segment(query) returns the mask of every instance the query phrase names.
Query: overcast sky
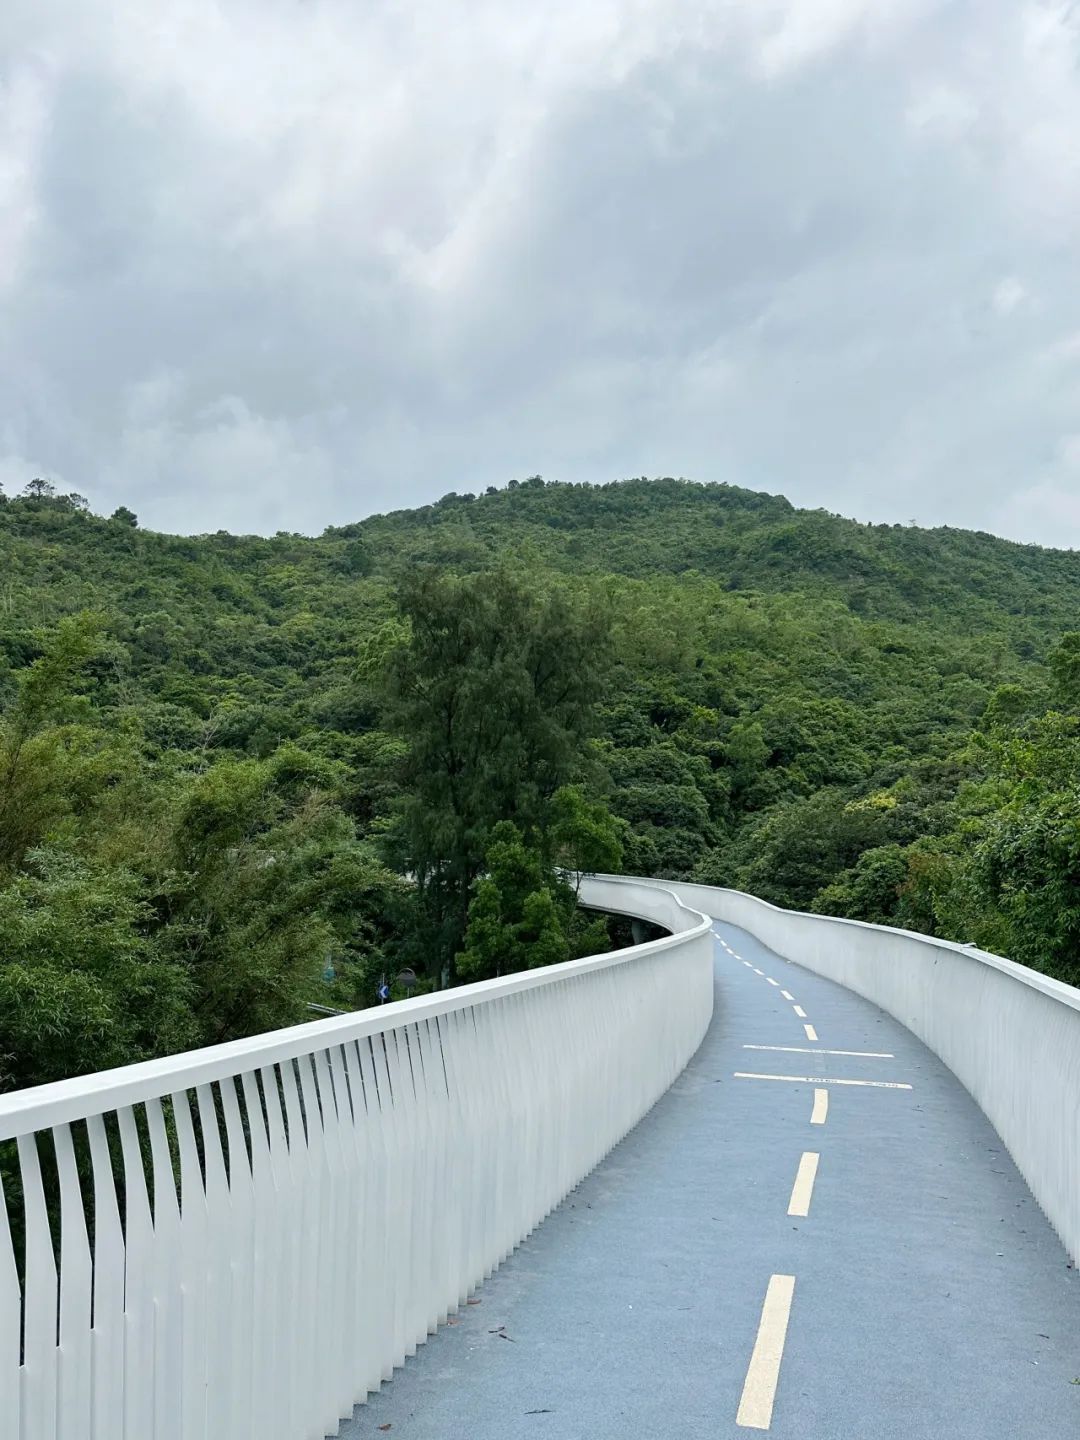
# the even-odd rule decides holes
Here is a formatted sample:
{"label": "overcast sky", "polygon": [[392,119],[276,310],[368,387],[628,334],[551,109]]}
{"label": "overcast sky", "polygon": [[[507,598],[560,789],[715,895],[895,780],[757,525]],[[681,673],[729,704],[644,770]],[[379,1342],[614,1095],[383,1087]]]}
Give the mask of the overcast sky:
{"label": "overcast sky", "polygon": [[534,473],[570,481],[664,474],[733,482],[867,519],[956,524],[1049,544],[1080,545],[1080,4],[1049,0],[202,0],[0,0],[0,480],[10,494],[37,473],[85,493],[99,512],[125,502],[155,529],[306,530]]}

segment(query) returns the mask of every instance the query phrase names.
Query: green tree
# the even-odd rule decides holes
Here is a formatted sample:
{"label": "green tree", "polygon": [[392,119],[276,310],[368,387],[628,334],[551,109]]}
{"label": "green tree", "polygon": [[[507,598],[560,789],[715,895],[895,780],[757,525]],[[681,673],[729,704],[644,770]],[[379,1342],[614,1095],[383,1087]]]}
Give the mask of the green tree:
{"label": "green tree", "polygon": [[904,848],[896,843],[864,851],[853,866],[843,871],[817,893],[812,906],[814,912],[885,925],[898,923],[902,894],[909,878],[908,857]]}
{"label": "green tree", "polygon": [[285,747],[267,760],[223,759],[182,786],[171,809],[154,868],[160,890],[156,902],[163,921],[157,941],[166,954],[187,966],[193,980],[192,1007],[205,1042],[216,1042],[294,1022],[302,1018],[304,1002],[314,997],[328,956],[343,954],[349,938],[349,896],[354,887],[370,882],[371,858],[357,849],[354,828],[327,792],[328,767],[294,748]]}
{"label": "green tree", "polygon": [[540,854],[525,844],[522,833],[506,820],[495,825],[486,854],[486,872],[474,882],[464,946],[457,964],[461,979],[483,979],[528,968],[561,962],[571,957],[567,926],[574,907],[574,898],[568,887],[548,872]]}
{"label": "green tree", "polygon": [[90,660],[100,653],[102,644],[102,617],[87,613],[64,619],[47,642],[41,656],[17,675],[15,699],[0,724],[0,873],[19,864],[26,852],[42,838],[48,825],[70,807],[79,749],[71,732],[58,723],[71,708],[74,687]]}
{"label": "green tree", "polygon": [[581,785],[565,785],[553,794],[548,831],[548,847],[555,864],[570,872],[585,874],[618,872],[622,863],[622,836],[625,826],[612,816],[605,803],[589,799]]}
{"label": "green tree", "polygon": [[1074,710],[1080,708],[1080,632],[1071,631],[1064,634],[1056,647],[1051,651],[1048,661],[1058,703],[1064,708]]}
{"label": "green tree", "polygon": [[189,1007],[190,978],[184,967],[159,955],[147,934],[150,913],[138,876],[116,866],[94,867],[54,849],[32,852],[27,869],[0,890],[0,1089],[26,1086],[132,1062],[186,1047],[198,1036]]}
{"label": "green tree", "polygon": [[[771,810],[758,826],[741,836],[740,853],[730,883],[772,902],[803,909],[810,908],[816,895],[841,872],[856,864],[862,852],[889,840],[889,811],[873,804],[853,802],[841,791],[825,790]],[[708,866],[703,866],[699,878],[709,879]]]}
{"label": "green tree", "polygon": [[[1011,684],[998,687],[989,700],[982,718],[984,726],[989,729],[1006,728],[1013,726],[1032,710],[1032,697],[1030,688],[1016,684]],[[1078,672],[1078,686],[1080,686],[1080,672]]]}
{"label": "green tree", "polygon": [[462,579],[426,569],[404,581],[399,592],[399,612],[408,636],[389,651],[386,665],[389,720],[410,746],[402,768],[403,799],[397,836],[398,862],[415,877],[419,902],[418,955],[434,974],[449,978],[465,936],[473,884],[481,872],[494,827],[502,821],[514,822],[530,846],[542,847],[555,793],[589,767],[588,741],[607,663],[608,622],[596,605],[575,606],[564,590],[545,591],[499,570]]}
{"label": "green tree", "polygon": [[34,500],[46,500],[55,498],[57,492],[55,486],[45,478],[35,477],[26,484],[22,493],[23,498]]}

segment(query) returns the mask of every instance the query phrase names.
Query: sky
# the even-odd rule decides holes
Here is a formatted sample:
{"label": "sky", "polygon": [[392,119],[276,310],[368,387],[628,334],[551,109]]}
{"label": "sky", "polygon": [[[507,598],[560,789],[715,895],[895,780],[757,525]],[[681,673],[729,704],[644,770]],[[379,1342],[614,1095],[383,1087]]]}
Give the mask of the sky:
{"label": "sky", "polygon": [[0,481],[9,495],[38,474],[86,495],[101,514],[124,503],[157,530],[318,533],[323,527],[536,473],[568,482],[663,474],[738,484],[866,520],[960,525],[1045,544],[1080,547],[1080,3],[1070,0],[279,0],[0,0]]}

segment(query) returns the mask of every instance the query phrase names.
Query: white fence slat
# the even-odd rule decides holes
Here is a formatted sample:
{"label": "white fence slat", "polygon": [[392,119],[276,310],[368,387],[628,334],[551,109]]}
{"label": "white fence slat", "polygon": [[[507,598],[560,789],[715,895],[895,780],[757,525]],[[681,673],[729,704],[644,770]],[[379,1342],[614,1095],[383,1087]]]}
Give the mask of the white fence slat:
{"label": "white fence slat", "polygon": [[21,1401],[24,1440],[37,1440],[37,1436],[52,1438],[56,1428],[58,1365],[57,1331],[58,1317],[57,1275],[52,1236],[42,1179],[37,1136],[20,1136],[17,1145],[23,1183],[25,1238],[25,1281],[23,1385]]}
{"label": "white fence slat", "polygon": [[61,1433],[65,1440],[89,1440],[91,1420],[91,1353],[92,1265],[85,1210],[70,1127],[64,1124],[54,1128],[52,1136],[56,1154],[60,1204],[60,1247],[59,1380],[58,1414]]}
{"label": "white fence slat", "polygon": [[207,1379],[206,1440],[230,1440],[228,1404],[223,1402],[230,1394],[229,1363],[232,1332],[232,1275],[231,1260],[232,1222],[231,1203],[214,1085],[196,1086],[196,1107],[201,1135],[207,1223],[207,1241],[204,1254],[206,1274],[206,1367]]}
{"label": "white fence slat", "polygon": [[267,1434],[270,1440],[291,1440],[296,1432],[293,1427],[295,1366],[298,1348],[293,1337],[300,1247],[295,1242],[295,1194],[282,1100],[279,1068],[275,1065],[260,1069],[260,1082],[266,1118],[270,1173],[273,1187],[273,1222],[266,1232],[271,1247],[266,1258],[272,1274],[273,1322],[270,1340],[268,1391],[273,1401],[272,1425]]}
{"label": "white fence slat", "polygon": [[180,1162],[180,1281],[181,1349],[181,1433],[184,1440],[202,1440],[207,1433],[208,1387],[207,1352],[208,1268],[207,1252],[209,1219],[201,1163],[193,1123],[190,1093],[184,1088],[171,1096]]}
{"label": "white fence slat", "polygon": [[125,1249],[118,1205],[113,1165],[105,1123],[101,1115],[91,1115],[87,1120],[93,1186],[94,1224],[91,1356],[92,1378],[92,1416],[91,1433],[95,1440],[112,1440],[116,1432],[117,1418],[123,1411],[125,1360],[124,1287]]}
{"label": "white fence slat", "polygon": [[342,1047],[335,1046],[325,1055],[336,1108],[333,1142],[334,1163],[337,1167],[332,1189],[336,1204],[338,1292],[336,1297],[337,1311],[336,1356],[339,1415],[343,1418],[351,1413],[354,1405],[361,1398],[360,1365],[357,1344],[360,1322],[356,1280],[359,1264],[360,1228],[363,1220],[362,1185],[356,1143],[359,1128]]}
{"label": "white fence slat", "polygon": [[256,1072],[248,1070],[240,1077],[251,1151],[252,1212],[251,1216],[252,1320],[248,1345],[251,1358],[250,1389],[247,1394],[248,1412],[242,1429],[238,1431],[237,1440],[277,1440],[278,1432],[274,1415],[275,1396],[273,1387],[274,1340],[277,1311],[277,1271],[279,1260],[276,1236],[279,1219],[279,1205],[271,1167],[268,1135],[262,1093]]}
{"label": "white fence slat", "polygon": [[165,1115],[160,1099],[149,1099],[145,1105],[151,1156],[154,1247],[154,1269],[150,1286],[150,1298],[153,1310],[154,1433],[158,1440],[180,1440],[182,1399],[181,1370],[182,1333],[180,1308],[177,1302],[180,1270],[180,1215],[177,1184]]}
{"label": "white fence slat", "polygon": [[315,1392],[321,1381],[317,1363],[319,1337],[316,1321],[317,1286],[316,1279],[320,1240],[317,1229],[319,1178],[310,1153],[296,1071],[301,1061],[283,1063],[280,1072],[288,1137],[288,1152],[294,1209],[292,1219],[295,1235],[303,1238],[303,1244],[294,1245],[292,1269],[293,1313],[305,1316],[305,1323],[297,1328],[294,1339],[295,1357],[291,1402],[292,1420],[291,1434],[302,1440],[321,1440],[318,1418],[321,1396]]}
{"label": "white fence slat", "polygon": [[0,1174],[0,1440],[20,1440],[22,1294],[10,1225],[3,1178]]}
{"label": "white fence slat", "polygon": [[344,1276],[346,1260],[344,1176],[339,1131],[338,1097],[334,1093],[327,1053],[320,1049],[312,1057],[312,1087],[317,1092],[321,1123],[320,1160],[323,1182],[320,1228],[325,1257],[319,1290],[323,1332],[321,1342],[325,1368],[326,1434],[332,1433],[343,1415],[351,1411],[351,1388],[344,1382],[342,1349],[345,1338]]}
{"label": "white fence slat", "polygon": [[152,1290],[154,1271],[154,1234],[140,1137],[133,1108],[126,1106],[117,1111],[124,1180],[125,1281],[124,1300],[124,1322],[125,1378],[122,1432],[125,1440],[135,1440],[153,1432],[154,1398],[154,1314]]}
{"label": "white fence slat", "polygon": [[387,1187],[387,1157],[370,1038],[365,1038],[356,1042],[352,1055],[347,1049],[347,1059],[360,1076],[365,1115],[360,1155],[364,1169],[364,1217],[361,1252],[363,1269],[358,1277],[367,1359],[361,1379],[366,1389],[373,1394],[386,1377],[385,1350],[387,1342],[387,1316],[390,1311],[386,1216],[388,1212]]}
{"label": "white fence slat", "polygon": [[405,1354],[404,1311],[404,1288],[407,1264],[408,1241],[405,1231],[404,1176],[404,1146],[406,1137],[391,1085],[386,1032],[373,1038],[371,1047],[372,1063],[379,1104],[378,1124],[386,1155],[385,1163],[384,1228],[385,1237],[384,1272],[386,1279],[385,1312],[386,1340],[383,1353],[382,1378],[389,1381],[395,1367],[403,1362]]}
{"label": "white fence slat", "polygon": [[228,1150],[228,1182],[231,1226],[229,1267],[232,1305],[228,1340],[232,1406],[228,1419],[230,1440],[243,1440],[251,1422],[253,1405],[254,1259],[255,1225],[251,1167],[235,1083],[232,1078],[225,1078],[218,1085]]}

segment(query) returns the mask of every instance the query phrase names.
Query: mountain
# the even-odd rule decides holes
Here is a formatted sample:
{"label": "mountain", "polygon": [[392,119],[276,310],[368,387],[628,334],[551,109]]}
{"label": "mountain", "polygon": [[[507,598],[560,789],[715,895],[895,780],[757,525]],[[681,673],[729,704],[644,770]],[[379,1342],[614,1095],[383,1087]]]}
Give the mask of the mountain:
{"label": "mountain", "polygon": [[[361,1004],[395,960],[410,896],[392,871],[391,837],[402,806],[408,734],[394,728],[378,678],[380,657],[402,637],[398,586],[428,568],[465,578],[505,571],[524,592],[558,597],[564,613],[601,614],[611,639],[580,781],[620,826],[625,870],[738,885],[778,902],[978,941],[1068,978],[1080,974],[1080,876],[1068,837],[1079,823],[1080,557],[969,532],[859,523],[735,486],[639,479],[598,486],[552,484],[535,477],[482,495],[450,494],[435,504],[304,535],[175,537],[142,530],[129,510],[98,518],[79,496],[0,497],[0,991],[0,1056],[30,1056],[15,1084],[294,1021],[310,998]],[[44,1018],[68,1007],[76,1018],[54,1045]]]}

